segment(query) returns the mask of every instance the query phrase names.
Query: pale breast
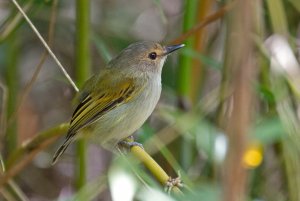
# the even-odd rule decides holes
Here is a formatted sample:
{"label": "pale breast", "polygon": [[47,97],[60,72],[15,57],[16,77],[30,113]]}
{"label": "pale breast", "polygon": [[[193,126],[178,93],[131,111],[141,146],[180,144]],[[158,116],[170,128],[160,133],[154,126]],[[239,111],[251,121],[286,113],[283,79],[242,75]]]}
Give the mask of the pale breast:
{"label": "pale breast", "polygon": [[161,85],[160,76],[155,77],[155,78],[148,82],[144,89],[139,95],[131,101],[116,108],[112,110],[106,114],[92,125],[92,139],[97,141],[106,148],[110,149],[114,147],[119,141],[131,135],[144,124],[155,108],[159,99],[161,92]]}

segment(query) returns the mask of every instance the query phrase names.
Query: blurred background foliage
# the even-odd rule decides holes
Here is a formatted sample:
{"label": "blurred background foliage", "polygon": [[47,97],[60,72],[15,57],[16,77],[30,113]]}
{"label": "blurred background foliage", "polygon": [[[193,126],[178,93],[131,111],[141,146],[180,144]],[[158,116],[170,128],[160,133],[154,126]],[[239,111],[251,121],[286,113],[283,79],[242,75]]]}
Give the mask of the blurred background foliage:
{"label": "blurred background foliage", "polygon": [[[164,67],[162,76],[163,90],[160,101],[153,115],[136,134],[136,140],[144,144],[145,148],[172,178],[179,174],[184,183],[183,196],[169,196],[145,168],[129,155],[117,156],[91,143],[84,143],[70,147],[57,165],[51,166],[52,155],[62,140],[67,127],[64,123],[69,121],[74,106],[72,102],[75,93],[53,60],[47,53],[35,34],[11,1],[0,0],[0,141],[1,159],[0,200],[146,200],[203,200],[208,201],[225,200],[300,201],[300,195],[300,65],[300,0],[251,0],[246,1],[182,0],[94,0],[90,1],[26,0],[18,1],[69,73],[79,85],[93,73],[100,71],[110,59],[129,44],[139,40],[150,40],[168,44],[176,42],[185,43],[186,47],[169,57]],[[21,148],[32,139],[27,148]]]}

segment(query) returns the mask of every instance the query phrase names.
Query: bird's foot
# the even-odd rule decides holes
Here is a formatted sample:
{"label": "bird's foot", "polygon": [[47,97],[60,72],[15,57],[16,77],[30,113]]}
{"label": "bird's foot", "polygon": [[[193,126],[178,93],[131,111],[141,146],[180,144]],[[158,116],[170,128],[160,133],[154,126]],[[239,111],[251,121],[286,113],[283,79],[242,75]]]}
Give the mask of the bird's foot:
{"label": "bird's foot", "polygon": [[133,136],[128,136],[130,137],[126,138],[118,143],[118,147],[122,149],[123,147],[123,149],[126,148],[124,149],[129,150],[134,146],[138,146],[142,148],[143,149],[144,149],[142,144],[134,141],[134,140]]}

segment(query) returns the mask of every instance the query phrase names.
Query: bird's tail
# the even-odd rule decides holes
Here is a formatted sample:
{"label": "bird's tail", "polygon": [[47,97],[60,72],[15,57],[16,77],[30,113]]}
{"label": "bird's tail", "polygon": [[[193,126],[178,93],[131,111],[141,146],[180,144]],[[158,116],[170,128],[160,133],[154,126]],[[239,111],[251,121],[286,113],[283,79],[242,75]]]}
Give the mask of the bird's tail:
{"label": "bird's tail", "polygon": [[52,164],[53,165],[57,162],[60,157],[65,151],[70,144],[73,140],[72,138],[68,138],[70,139],[66,139],[64,143],[63,143],[55,153],[53,157]]}

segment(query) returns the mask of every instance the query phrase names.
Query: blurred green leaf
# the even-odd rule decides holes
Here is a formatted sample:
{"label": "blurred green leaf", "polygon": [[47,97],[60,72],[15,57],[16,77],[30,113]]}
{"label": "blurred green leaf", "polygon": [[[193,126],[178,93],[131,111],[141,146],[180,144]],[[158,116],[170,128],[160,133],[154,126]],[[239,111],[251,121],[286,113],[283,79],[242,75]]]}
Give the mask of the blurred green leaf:
{"label": "blurred green leaf", "polygon": [[196,201],[218,201],[222,200],[221,197],[221,190],[220,186],[214,185],[207,183],[206,184],[202,184],[200,185],[191,192],[190,193],[188,192],[185,193],[186,199],[187,200]]}
{"label": "blurred green leaf", "polygon": [[138,200],[143,201],[151,201],[155,200],[160,201],[176,201],[170,196],[169,196],[165,193],[157,189],[151,188],[149,189],[144,189],[138,193]]}
{"label": "blurred green leaf", "polygon": [[298,0],[289,0],[290,3],[296,8],[299,13],[300,11],[300,1]]}
{"label": "blurred green leaf", "polygon": [[100,177],[90,182],[85,185],[71,197],[64,199],[60,199],[58,200],[67,201],[81,201],[92,200],[96,198],[99,194],[103,192],[103,191],[106,187],[107,184],[106,179],[104,176],[100,176]]}
{"label": "blurred green leaf", "polygon": [[181,52],[182,54],[189,57],[198,59],[199,60],[205,65],[208,67],[210,67],[217,70],[221,70],[222,66],[221,63],[220,63],[214,59],[204,55],[200,53],[195,51],[191,48],[185,47],[187,48],[183,48]]}
{"label": "blurred green leaf", "polygon": [[259,85],[258,90],[259,90],[259,94],[261,95],[263,99],[269,102],[274,103],[275,103],[275,99],[274,95],[271,90],[271,88],[270,90],[267,86],[261,85]]}
{"label": "blurred green leaf", "polygon": [[280,141],[284,136],[286,133],[285,131],[282,123],[278,117],[273,117],[262,120],[257,126],[256,126],[253,133],[255,138],[256,139],[260,142],[264,144],[268,144]]}
{"label": "blurred green leaf", "polygon": [[97,50],[104,60],[106,64],[107,63],[112,59],[112,55],[104,42],[100,37],[95,35],[96,34],[92,34],[92,41],[95,43]]}
{"label": "blurred green leaf", "polygon": [[152,137],[155,133],[153,127],[150,126],[149,123],[146,122],[142,127],[142,128],[139,129],[137,133],[138,141],[139,142],[143,144],[146,141]]}
{"label": "blurred green leaf", "polygon": [[211,158],[213,153],[213,150],[216,138],[218,133],[220,133],[213,125],[208,122],[204,120],[203,120],[190,132],[195,136],[198,149],[205,152],[205,154]]}

